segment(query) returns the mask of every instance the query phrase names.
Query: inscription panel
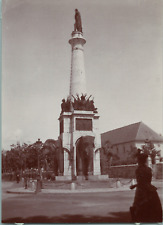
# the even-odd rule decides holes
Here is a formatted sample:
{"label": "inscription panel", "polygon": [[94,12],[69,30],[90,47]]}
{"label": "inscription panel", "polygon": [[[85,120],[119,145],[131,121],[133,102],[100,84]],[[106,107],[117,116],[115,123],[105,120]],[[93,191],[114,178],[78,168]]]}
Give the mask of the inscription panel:
{"label": "inscription panel", "polygon": [[83,131],[92,131],[92,119],[84,119],[76,118],[76,130]]}

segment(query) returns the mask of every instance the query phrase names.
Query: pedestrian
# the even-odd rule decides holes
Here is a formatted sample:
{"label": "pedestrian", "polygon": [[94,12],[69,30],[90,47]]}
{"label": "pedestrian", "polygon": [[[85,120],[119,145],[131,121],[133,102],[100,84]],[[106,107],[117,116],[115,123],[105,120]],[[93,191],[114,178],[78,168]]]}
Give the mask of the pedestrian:
{"label": "pedestrian", "polygon": [[27,185],[28,187],[27,182],[27,174],[25,172],[24,179],[24,185],[25,189],[27,189]]}
{"label": "pedestrian", "polygon": [[138,222],[153,223],[162,222],[162,208],[160,200],[157,192],[157,188],[151,184],[152,178],[152,172],[151,168],[148,167],[147,164],[148,155],[143,152],[141,151],[143,150],[138,149],[137,160],[138,158],[138,167],[136,170],[136,176],[137,184],[131,186],[130,189],[132,189],[136,187],[136,191],[134,200],[133,205],[130,209],[131,216],[132,218],[132,222]]}
{"label": "pedestrian", "polygon": [[52,181],[55,181],[56,177],[55,179],[55,173],[52,173],[51,178]]}
{"label": "pedestrian", "polygon": [[16,175],[16,180],[18,184],[20,181],[20,176],[18,172]]}
{"label": "pedestrian", "polygon": [[41,178],[39,174],[37,176],[37,181],[35,193],[38,194],[36,193],[41,192],[41,185],[42,187],[41,182]]}

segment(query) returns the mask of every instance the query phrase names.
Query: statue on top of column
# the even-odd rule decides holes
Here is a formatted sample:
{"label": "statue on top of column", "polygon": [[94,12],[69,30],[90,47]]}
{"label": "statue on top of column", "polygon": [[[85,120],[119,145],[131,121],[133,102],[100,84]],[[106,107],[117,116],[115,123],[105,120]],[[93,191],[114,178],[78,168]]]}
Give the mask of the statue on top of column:
{"label": "statue on top of column", "polygon": [[78,9],[75,9],[75,18],[74,31],[77,31],[82,32],[82,25],[80,11],[79,13]]}

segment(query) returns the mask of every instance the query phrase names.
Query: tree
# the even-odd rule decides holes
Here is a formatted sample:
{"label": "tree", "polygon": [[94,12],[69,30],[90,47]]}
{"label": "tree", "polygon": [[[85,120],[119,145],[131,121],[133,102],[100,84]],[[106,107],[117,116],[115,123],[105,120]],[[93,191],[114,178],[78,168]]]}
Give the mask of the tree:
{"label": "tree", "polygon": [[128,154],[126,162],[127,160],[127,164],[136,164],[137,162],[137,157],[136,159],[137,155],[137,148],[135,146],[131,146],[131,149],[129,153]]}
{"label": "tree", "polygon": [[44,163],[45,160],[43,154],[43,150],[42,146],[43,146],[42,142],[39,140],[34,143],[29,145],[25,143],[24,142],[21,146],[19,143],[11,145],[11,150],[5,152],[5,153],[6,154],[2,153],[3,159],[3,168],[5,165],[5,171],[11,172],[18,171],[22,174],[23,171],[27,169],[36,168],[40,169],[40,168]]}
{"label": "tree", "polygon": [[21,146],[20,143],[15,144],[17,145],[12,144],[14,145],[11,145],[11,150],[10,154],[11,152],[10,157],[11,155],[10,161],[12,164],[12,166],[14,170],[15,171],[19,172],[20,170],[21,175],[24,168],[25,162],[24,148],[23,147],[25,146]]}
{"label": "tree", "polygon": [[156,164],[156,156],[160,157],[160,152],[161,152],[160,150],[156,150],[154,146],[154,144],[149,140],[147,138],[144,145],[142,145],[142,149],[145,154],[149,155],[151,159],[152,165]]}
{"label": "tree", "polygon": [[103,146],[99,149],[101,153],[101,158],[102,158],[101,162],[101,166],[103,167],[102,169],[104,170],[104,174],[106,170],[109,176],[110,169],[112,165],[112,164],[115,160],[119,160],[119,158],[117,154],[113,153],[113,148],[112,144],[108,141],[106,141]]}
{"label": "tree", "polygon": [[32,169],[33,168],[37,168],[38,169],[38,173],[40,174],[40,170],[43,165],[44,160],[43,153],[43,145],[42,140],[41,142],[39,138],[35,143],[31,144],[29,147],[30,152],[29,152],[32,157],[31,161],[33,165]]}
{"label": "tree", "polygon": [[53,139],[47,139],[44,144],[43,146],[44,150],[44,154],[46,157],[46,165],[48,165],[53,169],[55,176],[58,176],[59,170],[59,166],[60,158],[59,160],[60,152],[60,148],[61,150],[59,143],[60,142]]}
{"label": "tree", "polygon": [[3,168],[5,168],[5,172],[12,172],[16,171],[22,173],[22,172],[26,167],[26,153],[28,146],[27,144],[20,145],[20,143],[16,143],[18,144],[12,144],[11,146],[11,150],[5,152],[2,152],[2,158]]}

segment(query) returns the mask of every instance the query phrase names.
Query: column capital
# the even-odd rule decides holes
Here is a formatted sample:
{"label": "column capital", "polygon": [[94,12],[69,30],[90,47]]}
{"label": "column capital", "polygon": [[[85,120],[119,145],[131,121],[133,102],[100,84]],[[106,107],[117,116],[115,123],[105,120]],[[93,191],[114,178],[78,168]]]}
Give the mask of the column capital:
{"label": "column capital", "polygon": [[86,41],[83,36],[83,33],[82,33],[78,31],[73,31],[71,35],[72,37],[69,41],[69,42],[73,47],[74,44],[78,44],[79,43],[83,45],[87,42]]}

